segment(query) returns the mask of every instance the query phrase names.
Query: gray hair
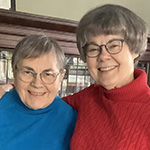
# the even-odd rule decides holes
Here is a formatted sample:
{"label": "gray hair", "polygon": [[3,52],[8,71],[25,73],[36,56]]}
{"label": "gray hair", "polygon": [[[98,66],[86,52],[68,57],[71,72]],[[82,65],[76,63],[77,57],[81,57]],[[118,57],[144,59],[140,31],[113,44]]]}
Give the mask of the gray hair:
{"label": "gray hair", "polygon": [[140,54],[140,55],[144,53],[147,47],[147,42],[148,30],[145,22],[138,16],[134,13],[128,9],[119,5],[107,4],[102,6],[101,6],[94,9],[88,12],[83,17],[80,21],[77,28],[77,46],[79,50],[81,58],[85,63],[86,61],[86,56],[85,52],[83,48],[88,41],[91,36],[104,35],[110,35],[108,34],[116,35],[122,35],[125,41],[128,45],[131,52],[132,53]]}
{"label": "gray hair", "polygon": [[19,61],[28,58],[37,58],[46,54],[47,54],[53,50],[54,51],[55,51],[57,59],[57,64],[59,69],[64,69],[65,65],[65,56],[62,50],[58,44],[57,44],[56,40],[52,38],[45,35],[29,35],[22,39],[16,46],[14,50],[14,52],[12,58],[12,65],[13,71],[14,71]]}

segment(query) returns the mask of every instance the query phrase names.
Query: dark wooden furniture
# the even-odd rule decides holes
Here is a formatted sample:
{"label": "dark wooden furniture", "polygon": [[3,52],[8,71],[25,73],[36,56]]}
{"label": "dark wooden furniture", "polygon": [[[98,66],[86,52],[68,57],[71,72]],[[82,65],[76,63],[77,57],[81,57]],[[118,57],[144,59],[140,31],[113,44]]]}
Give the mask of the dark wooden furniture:
{"label": "dark wooden furniture", "polygon": [[5,49],[13,49],[19,40],[25,36],[31,34],[45,34],[50,36],[56,39],[59,43],[63,50],[66,54],[73,54],[77,55],[79,54],[76,47],[76,42],[75,33],[76,27],[78,22],[74,21],[49,17],[31,14],[13,11],[11,10],[0,9],[0,48]]}

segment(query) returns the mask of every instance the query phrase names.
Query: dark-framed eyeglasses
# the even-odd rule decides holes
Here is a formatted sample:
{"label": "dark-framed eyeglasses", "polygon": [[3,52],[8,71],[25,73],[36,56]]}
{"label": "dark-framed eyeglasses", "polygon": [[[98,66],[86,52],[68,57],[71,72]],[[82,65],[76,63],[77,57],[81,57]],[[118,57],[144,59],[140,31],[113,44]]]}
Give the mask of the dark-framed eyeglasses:
{"label": "dark-framed eyeglasses", "polygon": [[32,70],[25,68],[19,70],[16,66],[16,69],[19,74],[20,79],[24,82],[29,83],[33,81],[35,78],[36,80],[37,75],[39,74],[41,81],[46,84],[51,84],[55,82],[57,78],[58,75],[63,72],[63,69],[56,73],[51,71],[44,71],[41,73],[37,73]]}
{"label": "dark-framed eyeglasses", "polygon": [[99,45],[93,42],[89,43],[88,43],[84,46],[83,47],[83,48],[85,52],[88,57],[92,58],[96,57],[100,55],[102,51],[102,47],[104,46],[108,53],[111,54],[116,54],[120,53],[123,47],[123,44],[124,40],[122,39],[113,39],[109,41],[104,45],[105,44]]}

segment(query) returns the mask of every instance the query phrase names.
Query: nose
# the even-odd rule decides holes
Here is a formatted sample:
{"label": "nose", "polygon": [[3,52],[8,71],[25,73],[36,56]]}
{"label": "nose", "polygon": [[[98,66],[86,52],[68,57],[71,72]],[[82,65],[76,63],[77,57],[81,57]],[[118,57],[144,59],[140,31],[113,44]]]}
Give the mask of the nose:
{"label": "nose", "polygon": [[31,85],[37,88],[42,87],[43,84],[41,78],[39,74],[36,74],[34,78],[31,83]]}
{"label": "nose", "polygon": [[111,57],[111,56],[107,51],[105,45],[102,45],[101,48],[101,52],[98,57],[98,60],[103,61],[109,60]]}

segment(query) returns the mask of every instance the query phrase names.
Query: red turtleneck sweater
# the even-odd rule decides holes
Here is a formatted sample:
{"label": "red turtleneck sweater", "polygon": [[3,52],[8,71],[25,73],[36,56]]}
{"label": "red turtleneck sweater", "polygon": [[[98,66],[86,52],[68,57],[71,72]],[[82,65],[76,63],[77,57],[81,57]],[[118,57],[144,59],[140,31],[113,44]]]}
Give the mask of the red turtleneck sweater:
{"label": "red turtleneck sweater", "polygon": [[150,89],[146,82],[146,73],[141,70],[135,69],[135,80],[128,84],[120,88],[109,90],[105,89],[99,85],[94,84],[87,88],[73,95],[63,98],[65,101],[75,108],[78,112],[78,118],[75,129],[74,134],[71,141],[71,150],[150,150]]}

